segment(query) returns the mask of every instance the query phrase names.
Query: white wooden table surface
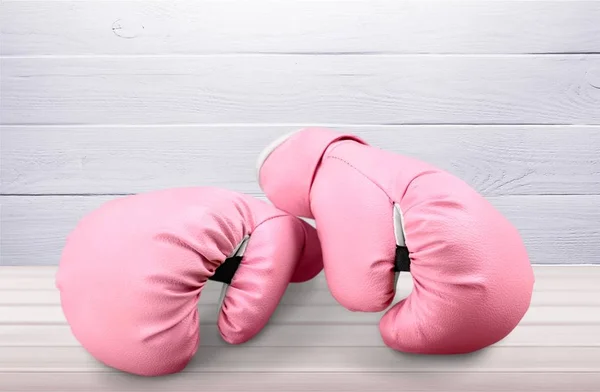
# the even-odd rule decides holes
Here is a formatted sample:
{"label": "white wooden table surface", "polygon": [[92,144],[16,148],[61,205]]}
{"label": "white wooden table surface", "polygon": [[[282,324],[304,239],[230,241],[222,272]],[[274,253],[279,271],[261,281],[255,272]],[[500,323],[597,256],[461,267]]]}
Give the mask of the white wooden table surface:
{"label": "white wooden table surface", "polygon": [[[445,391],[465,392],[470,391],[597,391],[600,383],[600,266],[535,266],[536,284],[531,307],[519,326],[504,340],[480,352],[461,356],[421,356],[398,353],[384,346],[377,325],[382,313],[353,313],[339,306],[329,293],[322,275],[310,282],[291,286],[267,328],[253,340],[240,346],[228,345],[219,338],[216,321],[220,284],[210,281],[200,300],[201,346],[195,358],[182,373],[160,378],[145,378],[119,373],[98,363],[81,348],[71,334],[61,311],[58,292],[54,287],[55,267],[0,267],[0,391],[261,391]],[[396,302],[409,294],[413,282],[408,274],[399,279]]]}

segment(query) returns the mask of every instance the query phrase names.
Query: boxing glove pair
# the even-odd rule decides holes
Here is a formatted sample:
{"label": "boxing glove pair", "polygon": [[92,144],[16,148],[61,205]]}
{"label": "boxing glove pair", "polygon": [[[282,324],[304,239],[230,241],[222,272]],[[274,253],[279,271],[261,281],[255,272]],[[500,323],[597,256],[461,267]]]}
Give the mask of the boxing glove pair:
{"label": "boxing glove pair", "polygon": [[[518,231],[484,198],[459,179],[427,163],[372,147],[357,136],[320,128],[307,128],[282,137],[263,150],[257,161],[258,183],[273,205],[248,196],[217,188],[180,188],[135,195],[113,200],[83,218],[68,238],[56,276],[64,313],[75,337],[95,358],[112,367],[139,375],[159,375],[182,371],[199,347],[198,299],[208,279],[228,284],[218,319],[218,330],[225,341],[236,344],[249,340],[265,326],[290,282],[306,282],[324,270],[330,292],[341,305],[352,311],[379,312],[388,308],[394,299],[397,274],[410,272],[415,285],[411,294],[384,313],[379,326],[384,344],[398,351],[427,354],[456,354],[474,351],[500,341],[514,329],[529,307],[534,281],[533,271]],[[314,219],[316,228],[298,217]]]}

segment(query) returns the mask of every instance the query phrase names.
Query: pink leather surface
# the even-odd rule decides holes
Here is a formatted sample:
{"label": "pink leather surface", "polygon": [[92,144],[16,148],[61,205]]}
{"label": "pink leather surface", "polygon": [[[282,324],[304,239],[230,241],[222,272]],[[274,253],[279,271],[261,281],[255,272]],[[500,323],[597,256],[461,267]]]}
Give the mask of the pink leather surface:
{"label": "pink leather surface", "polygon": [[[518,324],[529,307],[534,283],[533,271],[524,245],[516,228],[485,199],[462,180],[427,163],[370,146],[354,136],[317,128],[308,128],[287,139],[264,161],[259,174],[261,187],[275,205],[291,213],[314,218],[321,241],[326,279],[333,296],[344,306],[355,311],[380,311],[388,308],[394,296],[394,257],[393,204],[398,203],[404,216],[405,236],[411,259],[411,273],[415,288],[410,295],[387,311],[380,321],[380,331],[385,344],[403,352],[435,354],[453,354],[471,352],[493,344],[507,336]],[[303,188],[288,187],[283,173],[293,173]]]}
{"label": "pink leather surface", "polygon": [[264,327],[278,304],[289,282],[301,282],[311,279],[322,270],[322,259],[316,230],[305,222],[252,197],[221,189],[200,187],[163,190],[119,198],[106,203],[83,218],[67,239],[56,278],[64,314],[75,337],[95,358],[109,366],[135,374],[153,376],[177,372],[183,369],[197,351],[199,343],[199,319],[197,304],[206,281],[248,233],[250,238],[241,263],[227,291],[218,320],[218,328],[224,340],[235,345],[250,339]]}

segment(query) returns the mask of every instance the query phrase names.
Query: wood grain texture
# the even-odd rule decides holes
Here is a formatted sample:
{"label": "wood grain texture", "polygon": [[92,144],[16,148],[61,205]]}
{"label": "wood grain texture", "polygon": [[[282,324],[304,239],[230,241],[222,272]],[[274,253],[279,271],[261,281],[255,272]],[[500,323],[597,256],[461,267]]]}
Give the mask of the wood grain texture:
{"label": "wood grain texture", "polygon": [[[1,192],[11,194],[135,193],[163,188],[196,185],[219,186],[246,193],[261,193],[256,180],[255,163],[260,151],[272,140],[297,128],[292,126],[245,125],[233,126],[192,126],[67,127],[3,127],[0,146]],[[458,176],[486,196],[550,194],[600,194],[600,126],[342,126],[334,129],[355,134],[377,147],[425,160]]]}
{"label": "wood grain texture", "polygon": [[[359,391],[365,390],[394,391],[402,384],[402,391],[595,391],[600,378],[599,302],[590,302],[582,307],[577,298],[598,299],[600,266],[534,266],[536,284],[533,303],[522,322],[509,336],[491,347],[472,354],[440,357],[403,354],[389,349],[382,343],[377,326],[382,313],[359,313],[347,311],[333,301],[322,275],[309,282],[291,285],[271,322],[255,339],[238,346],[227,345],[219,338],[215,317],[218,307],[216,300],[205,301],[206,295],[219,293],[221,284],[209,281],[200,299],[201,347],[193,360],[181,374],[158,378],[142,378],[120,373],[97,362],[74,339],[62,315],[58,293],[54,286],[55,267],[0,267],[0,386],[8,391],[35,391],[41,387],[64,391],[196,391],[199,386],[204,390],[239,391],[324,391],[328,390]],[[394,304],[410,293],[413,284],[409,274],[401,274]],[[295,323],[299,319],[316,321],[311,325]],[[14,293],[20,293],[15,303]],[[297,314],[293,319],[286,315]],[[293,303],[285,303],[294,297]]]}
{"label": "wood grain texture", "polygon": [[404,392],[442,391],[447,392],[481,392],[485,391],[506,392],[597,392],[597,386],[600,381],[600,374],[596,372],[513,372],[414,373],[374,372],[368,373],[358,372],[328,373],[294,372],[282,373],[239,373],[232,377],[227,377],[219,373],[190,373],[157,379],[141,378],[119,373],[100,373],[72,372],[50,373],[2,372],[0,377],[4,377],[6,388],[14,392],[36,392],[49,385],[54,386],[65,392],[85,391],[90,392],[160,392],[166,391],[181,392],[196,392],[201,388],[205,390],[216,390],[224,392],[328,392],[332,391],[351,392],[373,391],[382,392],[398,392],[399,388]]}
{"label": "wood grain texture", "polygon": [[379,56],[234,55],[230,56],[155,57],[125,58],[1,58],[3,98],[0,104],[2,124],[178,124],[185,123],[340,123],[363,124],[482,124],[600,124],[600,55],[509,56],[395,55]]}
{"label": "wood grain texture", "polygon": [[[254,339],[244,344],[245,347],[385,347],[376,324],[383,314],[376,314],[368,324],[358,325],[339,324],[311,325],[275,324],[284,320],[277,319]],[[600,347],[599,324],[583,324],[579,325],[580,319],[561,320],[562,325],[530,324],[530,318],[496,346],[509,347],[529,346],[534,347],[578,346],[585,347]],[[32,325],[28,324],[0,325],[0,347],[53,347],[58,345],[66,347],[78,347],[79,344],[72,334],[67,323],[61,325],[45,324],[43,320],[36,320],[42,324]],[[214,317],[203,324],[200,331],[202,347],[227,347],[228,343],[221,339]],[[560,307],[553,307],[548,310],[560,315],[564,309]],[[567,328],[563,327],[566,322],[576,324]],[[217,312],[217,307],[213,306],[210,311]],[[294,309],[303,313],[303,308]],[[318,308],[323,312],[329,309]],[[575,308],[579,311],[586,311],[581,308]]]}
{"label": "wood grain texture", "polygon": [[304,53],[308,54],[391,53],[600,53],[600,5],[599,1],[400,1],[396,0],[354,1],[285,1],[259,0],[251,1],[60,1],[3,1],[0,22],[3,37],[2,54],[10,56],[61,55],[114,55],[248,53]]}
{"label": "wood grain texture", "polygon": [[[588,264],[599,263],[598,243],[600,242],[600,232],[597,225],[600,220],[600,195],[594,196],[520,196],[490,197],[489,200],[519,229],[530,255],[531,262],[535,264]],[[0,196],[2,229],[0,265],[56,265],[67,235],[84,215],[116,196]]]}
{"label": "wood grain texture", "polygon": [[[338,306],[286,305],[278,308],[271,320],[271,325],[294,325],[300,328],[305,328],[306,332],[310,332],[309,326],[317,327],[337,324],[348,326],[350,331],[355,326],[377,324],[384,313],[355,313]],[[26,307],[14,306],[0,306],[0,323],[13,326],[43,323],[51,325],[59,325],[65,323],[60,306],[30,306]],[[526,325],[530,324],[534,325],[542,323],[557,324],[569,322],[594,325],[600,324],[600,314],[588,312],[588,307],[570,307],[566,309],[559,309],[559,307],[542,307],[530,312],[522,322]],[[199,305],[201,325],[209,324],[213,325],[217,323],[217,305],[204,305]],[[597,326],[586,333],[589,334],[599,330]],[[556,313],[561,310],[561,319],[556,319]],[[589,295],[598,295],[597,290]]]}
{"label": "wood grain texture", "polygon": [[[441,357],[409,355],[395,352],[386,347],[308,347],[254,347],[250,346],[228,347],[204,347],[194,358],[183,373],[206,372],[235,373],[240,372],[287,372],[292,371],[315,372],[351,372],[356,371],[377,372],[445,372],[498,371],[514,368],[524,371],[555,371],[596,372],[600,370],[599,365],[600,347],[530,347],[513,347],[495,346],[471,355]],[[52,371],[68,370],[81,371],[106,371],[81,347],[52,346],[44,348],[44,355],[40,357],[40,347],[24,347],[5,349],[0,353],[0,369],[7,371],[25,370]]]}

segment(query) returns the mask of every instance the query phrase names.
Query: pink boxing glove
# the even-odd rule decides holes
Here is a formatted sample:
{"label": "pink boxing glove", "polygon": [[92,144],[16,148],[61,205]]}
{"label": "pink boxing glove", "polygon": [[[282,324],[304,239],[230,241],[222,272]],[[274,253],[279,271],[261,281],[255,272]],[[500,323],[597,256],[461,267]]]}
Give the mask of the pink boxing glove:
{"label": "pink boxing glove", "polygon": [[381,312],[392,303],[395,293],[395,273],[409,270],[415,284],[412,293],[385,313],[380,322],[380,332],[386,345],[400,351],[425,354],[455,354],[471,352],[493,344],[504,338],[515,328],[529,308],[534,282],[534,274],[524,245],[517,230],[488,201],[460,179],[429,164],[370,146],[356,136],[319,128],[308,128],[279,139],[264,150],[258,161],[259,184],[269,199],[278,207],[292,214],[315,219],[323,254],[325,276],[331,293],[340,304],[353,311]]}
{"label": "pink boxing glove", "polygon": [[83,218],[69,236],[62,254],[56,279],[64,314],[75,337],[90,354],[108,366],[137,375],[154,376],[175,373],[186,367],[199,346],[199,318],[197,304],[206,280],[216,280],[230,285],[225,293],[218,319],[218,329],[225,342],[236,344],[248,341],[266,325],[290,282],[304,282],[316,276],[322,269],[322,256],[316,230],[305,222],[255,198],[223,189],[198,187],[163,190],[119,198],[106,203]]}

